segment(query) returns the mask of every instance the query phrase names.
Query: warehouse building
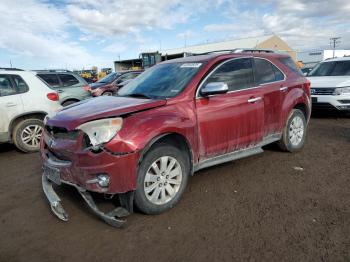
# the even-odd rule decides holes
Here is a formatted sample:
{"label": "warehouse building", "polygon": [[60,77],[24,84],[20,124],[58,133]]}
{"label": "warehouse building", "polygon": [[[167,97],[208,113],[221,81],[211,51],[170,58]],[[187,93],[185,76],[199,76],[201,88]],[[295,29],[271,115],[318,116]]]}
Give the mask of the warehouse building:
{"label": "warehouse building", "polygon": [[350,50],[310,50],[308,51],[301,51],[297,53],[297,60],[301,62],[302,63],[304,68],[312,68],[318,63],[324,60],[329,59],[335,57],[339,57],[350,56]]}
{"label": "warehouse building", "polygon": [[[164,50],[160,52],[154,52],[159,54],[161,61],[189,56],[195,54],[200,54],[217,51],[223,50],[244,49],[269,49],[281,52],[288,53],[296,61],[296,51],[291,48],[286,42],[276,35],[265,35],[263,36],[255,37],[233,40],[195,45],[172,49]],[[135,65],[142,66],[141,54],[140,58],[136,59],[123,60],[114,62],[115,68],[116,71],[132,69],[137,69]]]}

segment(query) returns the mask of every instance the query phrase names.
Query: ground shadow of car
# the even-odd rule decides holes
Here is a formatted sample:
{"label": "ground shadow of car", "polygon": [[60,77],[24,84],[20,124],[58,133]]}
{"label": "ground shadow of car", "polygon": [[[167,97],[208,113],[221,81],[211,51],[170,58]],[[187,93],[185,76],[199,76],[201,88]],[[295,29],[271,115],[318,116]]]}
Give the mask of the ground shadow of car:
{"label": "ground shadow of car", "polygon": [[0,144],[0,153],[4,153],[12,151],[16,151],[19,152],[13,144],[5,143],[4,144]]}

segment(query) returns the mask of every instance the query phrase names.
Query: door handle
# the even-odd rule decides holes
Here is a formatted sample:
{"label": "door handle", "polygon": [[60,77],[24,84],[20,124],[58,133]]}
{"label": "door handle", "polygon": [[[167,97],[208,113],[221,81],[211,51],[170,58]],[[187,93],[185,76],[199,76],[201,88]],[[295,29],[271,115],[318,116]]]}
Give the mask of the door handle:
{"label": "door handle", "polygon": [[254,103],[262,99],[261,97],[255,97],[257,98],[252,98],[248,99],[249,104],[250,103]]}
{"label": "door handle", "polygon": [[281,86],[280,91],[284,92],[287,91],[288,87],[282,87]]}
{"label": "door handle", "polygon": [[18,105],[12,102],[8,102],[7,104],[6,102],[6,107],[14,107]]}

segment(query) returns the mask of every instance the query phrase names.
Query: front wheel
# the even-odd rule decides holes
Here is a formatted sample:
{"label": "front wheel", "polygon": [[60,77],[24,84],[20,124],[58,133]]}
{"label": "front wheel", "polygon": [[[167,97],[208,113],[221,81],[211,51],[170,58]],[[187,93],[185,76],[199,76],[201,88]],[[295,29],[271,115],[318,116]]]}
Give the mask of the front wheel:
{"label": "front wheel", "polygon": [[281,140],[279,141],[279,145],[282,150],[290,152],[295,152],[301,150],[304,145],[306,136],[307,125],[306,121],[305,116],[301,110],[297,109],[293,109],[291,113],[289,115],[285,128],[284,128]]}
{"label": "front wheel", "polygon": [[186,187],[190,170],[190,165],[188,157],[175,146],[164,144],[160,144],[151,149],[146,154],[139,166],[137,182],[137,187],[135,195],[135,203],[139,210],[147,214],[158,214],[172,208],[180,199]]}

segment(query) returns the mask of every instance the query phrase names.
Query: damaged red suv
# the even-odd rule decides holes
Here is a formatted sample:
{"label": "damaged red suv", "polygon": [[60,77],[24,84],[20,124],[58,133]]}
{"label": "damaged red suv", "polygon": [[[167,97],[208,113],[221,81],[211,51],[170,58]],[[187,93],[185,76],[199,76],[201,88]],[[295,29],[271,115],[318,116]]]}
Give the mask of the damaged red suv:
{"label": "damaged red suv", "polygon": [[[61,220],[68,220],[68,215],[63,208],[60,199],[54,190],[53,185],[68,185],[76,188],[94,213],[109,224],[118,227],[124,225],[126,216],[133,212],[133,205],[146,214],[157,214],[174,207],[181,197],[191,175],[201,169],[263,152],[262,146],[277,142],[282,150],[292,152],[300,150],[304,145],[308,121],[310,116],[310,84],[296,67],[292,59],[284,54],[247,51],[202,55],[167,61],[152,67],[120,90],[117,96],[101,97],[81,102],[65,108],[52,118],[47,118],[42,138],[41,151],[44,172],[42,177],[43,189],[49,201],[52,210]],[[96,205],[91,192],[102,193],[110,198],[119,197],[120,206],[109,212],[102,212]]]}

